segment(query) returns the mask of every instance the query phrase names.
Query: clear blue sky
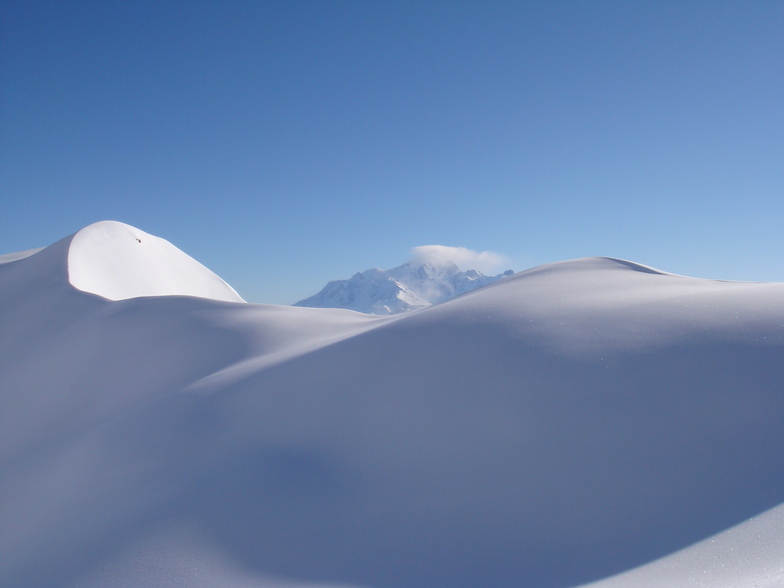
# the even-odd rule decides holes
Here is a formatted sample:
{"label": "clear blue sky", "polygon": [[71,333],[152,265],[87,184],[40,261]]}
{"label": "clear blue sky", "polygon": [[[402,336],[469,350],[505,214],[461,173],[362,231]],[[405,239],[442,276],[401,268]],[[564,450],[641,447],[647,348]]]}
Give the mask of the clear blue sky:
{"label": "clear blue sky", "polygon": [[405,262],[413,246],[436,244],[502,252],[516,271],[550,261],[597,255],[627,258],[677,273],[713,278],[784,281],[784,2],[663,1],[581,2],[389,2],[11,1],[0,1],[0,254],[46,245],[100,219],[120,220],[167,239],[218,273],[251,302],[290,303],[316,292],[327,282],[373,266],[387,268]]}

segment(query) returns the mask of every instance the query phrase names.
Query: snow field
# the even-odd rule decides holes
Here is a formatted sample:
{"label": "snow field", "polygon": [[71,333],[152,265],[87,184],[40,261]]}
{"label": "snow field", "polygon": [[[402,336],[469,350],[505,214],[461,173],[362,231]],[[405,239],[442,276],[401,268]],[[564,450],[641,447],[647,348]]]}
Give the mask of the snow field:
{"label": "snow field", "polygon": [[0,554],[0,585],[84,588],[102,585],[198,586],[565,587],[603,579],[597,586],[780,586],[784,547],[780,508],[761,514],[784,502],[784,475],[779,467],[784,438],[784,285],[708,281],[676,276],[623,260],[588,258],[534,268],[447,302],[408,314],[381,318],[346,311],[245,304],[223,281],[169,243],[120,223],[99,223],[32,255],[0,264]]}

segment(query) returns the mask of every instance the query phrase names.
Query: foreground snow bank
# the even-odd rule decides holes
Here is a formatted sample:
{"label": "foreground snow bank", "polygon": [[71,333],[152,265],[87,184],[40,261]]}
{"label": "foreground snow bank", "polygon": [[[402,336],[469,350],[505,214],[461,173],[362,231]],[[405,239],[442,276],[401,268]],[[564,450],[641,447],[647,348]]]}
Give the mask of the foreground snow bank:
{"label": "foreground snow bank", "polygon": [[626,588],[634,586],[643,586],[647,588],[697,587],[728,588],[770,588],[784,586],[784,506],[780,506],[732,528],[667,557],[636,569],[605,580],[587,585],[583,588]]}
{"label": "foreground snow bank", "polygon": [[[591,258],[541,266],[417,313],[380,318],[347,311],[241,304],[192,295],[136,297],[114,301],[104,294],[129,294],[134,287],[100,266],[105,261],[89,232],[80,245],[69,237],[35,254],[0,264],[0,586],[88,588],[101,585],[204,586],[360,586],[372,588],[453,587],[566,587],[600,579],[660,560],[605,585],[690,586],[700,573],[710,587],[778,580],[776,566],[784,555],[784,533],[778,509],[714,539],[688,547],[784,502],[784,474],[780,467],[784,436],[784,285],[729,283],[674,276],[622,260]],[[157,288],[157,269],[181,263],[164,247],[147,261],[128,252],[138,282]],[[96,260],[95,292],[78,289],[69,279],[72,255]],[[109,241],[127,233],[110,224]]]}

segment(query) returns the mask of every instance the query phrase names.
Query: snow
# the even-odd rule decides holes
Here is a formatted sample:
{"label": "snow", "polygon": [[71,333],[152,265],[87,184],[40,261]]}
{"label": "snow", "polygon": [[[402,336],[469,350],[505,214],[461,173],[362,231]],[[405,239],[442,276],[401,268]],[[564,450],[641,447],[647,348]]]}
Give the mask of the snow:
{"label": "snow", "polygon": [[644,586],[652,588],[719,586],[737,588],[771,588],[784,585],[784,551],[782,547],[782,537],[784,526],[784,507],[780,506],[670,556],[636,569],[599,582],[590,584],[590,588],[625,588],[629,586]]}
{"label": "snow", "polygon": [[165,240],[146,233],[128,225],[113,221],[103,221],[86,227],[73,236],[68,255],[68,268],[70,283],[80,290],[97,294],[111,300],[122,300],[143,296],[189,295],[235,302],[244,302],[234,290],[215,274]]}
{"label": "snow", "polygon": [[[343,308],[370,314],[386,315],[412,311],[436,304],[494,282],[512,273],[511,271],[495,276],[486,276],[475,270],[462,271],[451,261],[441,259],[439,263],[409,262],[388,271],[376,268],[357,273],[348,280],[338,280],[330,282],[317,294],[295,303],[295,306],[322,308]],[[460,248],[444,248],[452,251]]]}
{"label": "snow", "polygon": [[298,302],[293,306],[317,308],[343,308],[369,314],[386,315],[409,311],[429,306],[430,302],[413,291],[405,284],[395,279],[382,270],[375,269],[357,273],[349,280],[330,281],[318,294]]}
{"label": "snow", "polygon": [[0,256],[0,265],[28,257],[40,251],[43,248],[34,248],[36,249],[27,250],[19,252],[1,255]]}
{"label": "snow", "polygon": [[220,279],[168,243],[120,223],[98,223],[33,254],[0,264],[0,586],[84,588],[101,586],[292,587],[564,587],[599,581],[592,588],[627,586],[782,586],[784,474],[779,466],[784,437],[784,285],[701,280],[668,274],[633,262],[604,258],[573,260],[535,268],[414,313],[379,318],[345,310],[240,304]]}

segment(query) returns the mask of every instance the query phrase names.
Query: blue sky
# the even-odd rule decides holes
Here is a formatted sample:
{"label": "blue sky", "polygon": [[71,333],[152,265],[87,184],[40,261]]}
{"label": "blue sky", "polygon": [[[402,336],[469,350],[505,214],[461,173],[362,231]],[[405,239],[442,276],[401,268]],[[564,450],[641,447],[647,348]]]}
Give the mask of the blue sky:
{"label": "blue sky", "polygon": [[374,266],[388,268],[406,261],[411,247],[436,244],[503,253],[515,271],[550,261],[597,255],[621,257],[689,276],[784,282],[784,2],[455,2],[159,2],[4,2],[0,3],[0,254],[47,245],[97,220],[120,220],[167,239],[218,273],[251,302],[291,303],[318,291],[325,283]]}

